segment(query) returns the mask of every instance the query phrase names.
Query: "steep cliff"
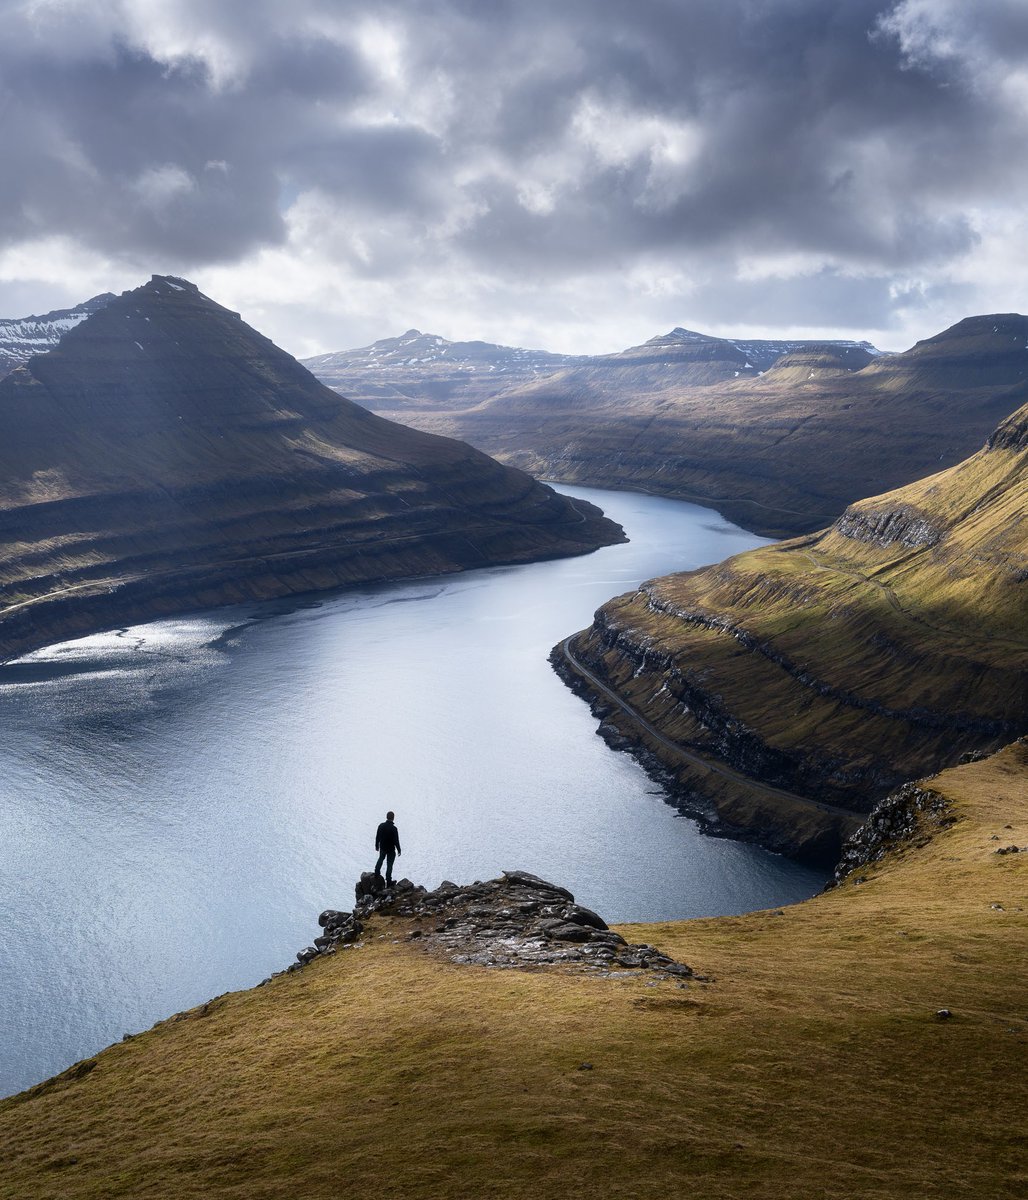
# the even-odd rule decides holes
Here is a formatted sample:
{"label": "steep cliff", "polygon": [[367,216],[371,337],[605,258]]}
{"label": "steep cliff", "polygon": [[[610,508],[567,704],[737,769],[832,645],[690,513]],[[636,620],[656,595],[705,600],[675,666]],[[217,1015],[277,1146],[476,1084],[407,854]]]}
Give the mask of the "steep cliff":
{"label": "steep cliff", "polygon": [[384,420],[338,396],[272,343],[185,281],[155,276],[151,283],[111,301],[65,334],[58,347],[0,380],[0,656],[8,657],[61,637],[186,609],[363,582],[580,553],[624,536],[592,506],[565,498],[459,442],[433,437]]}
{"label": "steep cliff", "polygon": [[[903,781],[953,764],[967,751],[992,750],[1028,730],[1028,406],[1003,423],[982,450],[956,467],[899,490],[852,505],[828,530],[746,553],[711,568],[657,579],[601,607],[590,629],[569,640],[562,667],[608,707],[611,693],[647,723],[648,729],[616,705],[608,720],[674,774],[686,804],[712,807],[725,823],[793,853],[828,852],[848,823],[816,805],[861,812]],[[820,835],[796,821],[804,800],[826,820]]]}
{"label": "steep cliff", "polygon": [[873,355],[867,345],[781,345],[782,355],[760,375],[753,355],[742,353],[743,344],[702,341],[643,347],[505,390],[485,403],[459,413],[414,415],[419,427],[462,437],[488,452],[544,478],[601,486],[631,488],[706,502],[745,527],[770,536],[786,536],[820,529],[856,499],[903,485],[921,475],[956,463],[975,451],[996,423],[1028,400],[1028,316],[1007,314],[970,318],[898,355]]}

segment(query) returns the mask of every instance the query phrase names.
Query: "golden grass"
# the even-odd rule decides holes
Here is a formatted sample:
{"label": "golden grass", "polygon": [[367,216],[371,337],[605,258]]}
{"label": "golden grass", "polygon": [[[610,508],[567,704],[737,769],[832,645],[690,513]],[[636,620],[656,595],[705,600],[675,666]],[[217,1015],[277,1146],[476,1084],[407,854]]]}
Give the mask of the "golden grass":
{"label": "golden grass", "polygon": [[614,979],[454,966],[430,956],[386,918],[377,918],[363,949],[346,951],[260,989],[221,998],[99,1055],[89,1073],[71,1073],[0,1105],[1,1197],[331,1198],[365,1195],[420,1197],[637,1197],[695,1195],[766,1200],[998,1199],[1024,1195],[1028,1108],[1028,911],[1028,855],[996,856],[997,845],[1028,844],[1028,746],[1019,743],[987,761],[948,772],[930,784],[950,797],[959,820],[922,847],[894,855],[854,883],[780,914],[630,927],[625,935],[655,943],[715,979],[686,989],[629,975]]}

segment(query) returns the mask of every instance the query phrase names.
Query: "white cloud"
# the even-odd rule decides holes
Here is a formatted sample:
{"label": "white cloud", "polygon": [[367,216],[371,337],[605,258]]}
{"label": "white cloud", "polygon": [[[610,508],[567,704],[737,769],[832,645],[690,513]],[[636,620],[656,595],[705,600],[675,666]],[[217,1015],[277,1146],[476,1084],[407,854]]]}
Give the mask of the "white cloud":
{"label": "white cloud", "polygon": [[40,296],[39,308],[134,285],[154,271],[187,275],[291,349],[306,353],[366,341],[414,324],[454,337],[478,336],[571,350],[613,350],[679,323],[717,330],[841,331],[902,344],[970,312],[1020,306],[1017,264],[1026,246],[1022,201],[1028,182],[1022,138],[1028,106],[1028,10],[1020,0],[857,0],[753,5],[747,0],[638,0],[531,0],[476,7],[457,0],[385,0],[360,12],[331,0],[109,0],[24,0],[9,7],[0,54],[0,150],[6,170],[0,201],[0,312],[18,316],[26,295]]}

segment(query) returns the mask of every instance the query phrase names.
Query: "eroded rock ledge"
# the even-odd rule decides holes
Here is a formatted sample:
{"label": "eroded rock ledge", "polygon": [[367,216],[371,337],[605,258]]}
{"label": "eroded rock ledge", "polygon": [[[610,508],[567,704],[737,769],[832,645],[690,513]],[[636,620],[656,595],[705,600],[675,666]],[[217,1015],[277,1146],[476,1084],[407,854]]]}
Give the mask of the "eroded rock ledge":
{"label": "eroded rock ledge", "polygon": [[497,879],[460,886],[446,880],[430,891],[405,879],[387,888],[383,879],[366,872],[357,884],[354,911],[325,910],[318,919],[324,933],[297,954],[297,961],[285,970],[296,972],[318,957],[361,946],[369,918],[377,915],[397,919],[396,934],[456,963],[502,968],[578,967],[606,975],[644,970],[660,978],[697,979],[692,969],[647,944],[629,944],[595,912],[576,903],[570,891],[522,871],[505,871]]}

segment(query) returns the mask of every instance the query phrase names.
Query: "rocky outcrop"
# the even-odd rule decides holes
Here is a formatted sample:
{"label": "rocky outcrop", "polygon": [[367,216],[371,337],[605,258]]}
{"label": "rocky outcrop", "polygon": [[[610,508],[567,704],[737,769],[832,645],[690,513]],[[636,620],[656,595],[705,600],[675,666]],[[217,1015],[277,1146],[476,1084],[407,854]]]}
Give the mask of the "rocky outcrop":
{"label": "rocky outcrop", "polygon": [[944,828],[956,822],[944,795],[911,781],[877,803],[865,823],[844,845],[831,886],[836,886],[852,875],[855,883],[863,880],[854,873],[882,860],[886,854],[906,847],[919,848],[931,841],[931,828]]}
{"label": "rocky outcrop", "polygon": [[882,510],[878,510],[866,505],[850,506],[834,524],[835,530],[845,537],[860,541],[871,542],[884,549],[896,541],[910,548],[932,546],[941,538],[942,532],[924,514],[905,506]]}
{"label": "rocky outcrop", "polygon": [[995,450],[1006,450],[1017,452],[1028,450],[1028,410],[1019,410],[1002,423],[987,441],[987,448]]}
{"label": "rocky outcrop", "polygon": [[60,638],[192,609],[385,580],[582,553],[624,537],[594,506],[564,497],[459,442],[433,437],[376,417],[319,383],[292,358],[184,280],[156,276],[150,283],[109,302],[64,335],[58,346],[0,381],[0,658],[8,658]]}
{"label": "rocky outcrop", "polygon": [[297,962],[285,970],[297,971],[319,956],[358,946],[371,917],[387,918],[390,930],[430,953],[440,954],[456,963],[501,968],[572,967],[607,974],[623,971],[648,971],[659,977],[685,980],[695,976],[692,970],[647,944],[627,944],[596,912],[575,903],[572,892],[523,871],[506,871],[496,879],[461,886],[446,880],[430,891],[405,879],[387,887],[381,877],[366,872],[356,886],[356,902],[353,911],[325,910],[318,919],[324,933],[297,954]]}

